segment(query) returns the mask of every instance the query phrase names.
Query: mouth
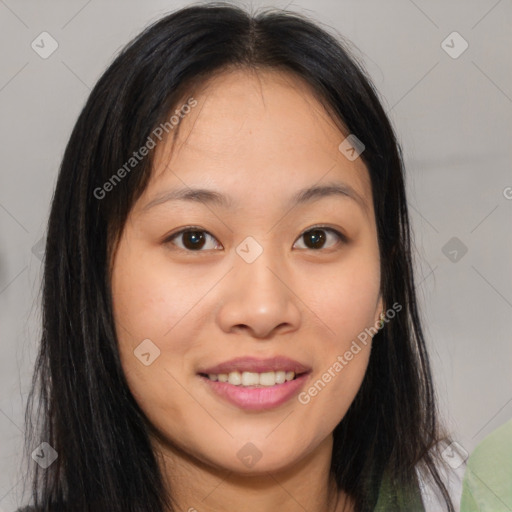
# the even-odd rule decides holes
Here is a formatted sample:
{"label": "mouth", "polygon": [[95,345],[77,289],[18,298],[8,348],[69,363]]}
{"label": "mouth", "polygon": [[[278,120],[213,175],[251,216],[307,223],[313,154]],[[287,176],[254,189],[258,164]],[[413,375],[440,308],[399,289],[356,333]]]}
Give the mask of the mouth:
{"label": "mouth", "polygon": [[311,368],[284,357],[277,357],[271,359],[239,358],[202,370],[197,373],[209,391],[213,393],[216,398],[220,398],[242,409],[254,411],[261,411],[278,407],[287,402],[303,388],[311,372]]}

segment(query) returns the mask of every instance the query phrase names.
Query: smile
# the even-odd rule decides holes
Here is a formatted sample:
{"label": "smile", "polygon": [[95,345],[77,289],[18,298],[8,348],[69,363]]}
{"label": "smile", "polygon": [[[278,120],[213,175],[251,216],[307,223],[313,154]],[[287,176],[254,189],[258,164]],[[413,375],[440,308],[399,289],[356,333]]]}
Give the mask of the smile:
{"label": "smile", "polygon": [[274,386],[277,384],[282,384],[287,381],[292,381],[295,377],[295,372],[282,370],[280,371],[272,371],[259,373],[244,371],[245,372],[234,371],[229,373],[209,374],[207,376],[211,381],[226,382],[234,386],[253,387],[257,386],[264,387]]}
{"label": "smile", "polygon": [[297,361],[284,356],[275,356],[270,358],[263,359],[256,357],[240,357],[211,366],[198,369],[197,375],[213,398],[234,405],[239,408],[250,411],[262,411],[276,408],[286,403],[299,393],[309,378],[312,368]]}

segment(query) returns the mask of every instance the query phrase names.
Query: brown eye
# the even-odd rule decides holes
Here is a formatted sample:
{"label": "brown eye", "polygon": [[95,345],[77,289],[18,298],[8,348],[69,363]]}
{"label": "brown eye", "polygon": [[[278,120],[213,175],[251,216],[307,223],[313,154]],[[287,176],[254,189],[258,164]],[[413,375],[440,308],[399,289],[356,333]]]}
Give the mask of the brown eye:
{"label": "brown eye", "polygon": [[[207,244],[208,238],[215,240],[215,238],[209,233],[200,229],[193,229],[187,228],[173,235],[166,240],[165,243],[172,243],[178,246],[181,250],[200,252]],[[181,246],[173,240],[182,238]],[[207,249],[214,249],[218,246],[214,244],[214,247],[207,247]]]}
{"label": "brown eye", "polygon": [[342,242],[346,241],[345,237],[340,233],[336,230],[329,228],[320,227],[316,227],[303,233],[299,239],[303,239],[305,242],[306,249],[317,250],[324,249],[324,246],[329,237],[326,233],[334,236],[337,241]]}

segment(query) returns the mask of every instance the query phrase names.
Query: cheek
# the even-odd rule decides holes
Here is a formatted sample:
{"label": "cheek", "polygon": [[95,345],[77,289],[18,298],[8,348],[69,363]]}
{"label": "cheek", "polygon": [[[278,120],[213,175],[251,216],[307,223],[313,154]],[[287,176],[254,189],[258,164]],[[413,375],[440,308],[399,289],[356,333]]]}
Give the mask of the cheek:
{"label": "cheek", "polygon": [[[120,248],[115,264],[112,281],[112,289],[115,319],[118,326],[118,336],[123,344],[138,343],[147,338],[163,343],[173,339],[172,333],[174,329],[194,306],[204,292],[204,284],[201,277],[180,271],[166,259],[164,254],[142,248],[136,251],[125,247]],[[172,348],[175,353],[181,351],[181,345],[178,340]],[[183,339],[183,348],[187,345]]]}
{"label": "cheek", "polygon": [[329,428],[333,428],[346,412],[358,391],[366,371],[370,353],[373,332],[369,329],[375,327],[375,319],[380,289],[380,271],[377,258],[359,253],[356,257],[348,259],[334,271],[331,268],[327,276],[315,275],[315,281],[320,284],[309,294],[312,304],[311,308],[319,318],[326,334],[316,354],[317,366],[315,373],[304,394],[300,403],[311,409],[313,416],[324,417]]}
{"label": "cheek", "polygon": [[121,243],[115,261],[112,277],[112,291],[114,315],[118,340],[121,363],[130,388],[138,403],[147,413],[158,409],[161,403],[167,404],[170,413],[179,419],[181,411],[179,385],[172,376],[178,374],[187,361],[187,353],[193,348],[188,337],[179,335],[184,319],[197,301],[195,294],[200,292],[178,275],[156,253],[144,248],[136,250],[126,243]]}
{"label": "cheek", "polygon": [[374,325],[380,290],[380,272],[378,258],[356,253],[352,256],[335,268],[328,269],[316,275],[314,281],[319,285],[309,287],[308,295],[312,309],[324,323],[326,329],[333,335],[330,339],[335,340],[337,347],[341,348],[366,328]]}

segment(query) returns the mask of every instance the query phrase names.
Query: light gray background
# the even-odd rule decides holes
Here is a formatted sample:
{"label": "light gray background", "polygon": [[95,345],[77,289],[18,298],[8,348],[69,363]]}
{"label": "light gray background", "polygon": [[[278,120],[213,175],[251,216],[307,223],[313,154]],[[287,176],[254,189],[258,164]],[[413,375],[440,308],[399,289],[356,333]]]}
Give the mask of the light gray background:
{"label": "light gray background", "polygon": [[[410,209],[414,232],[418,289],[442,411],[449,430],[460,445],[469,453],[485,436],[512,417],[512,324],[512,61],[512,4],[511,0],[450,1],[436,0],[298,1],[252,2],[251,6],[270,5],[297,10],[338,30],[355,44],[380,93],[404,148]],[[2,356],[0,360],[0,512],[11,512],[18,504],[24,408],[40,331],[39,289],[42,269],[36,246],[44,234],[51,197],[63,151],[78,115],[92,87],[120,48],[152,21],[189,2],[163,1],[35,1],[0,0],[0,138],[2,145],[0,200],[0,325]],[[60,46],[48,59],[42,59],[30,46],[43,30],[49,32]],[[455,60],[445,52],[440,43],[455,30],[470,44],[467,50]],[[455,236],[467,247],[467,254],[454,263],[443,252],[444,245]]]}

